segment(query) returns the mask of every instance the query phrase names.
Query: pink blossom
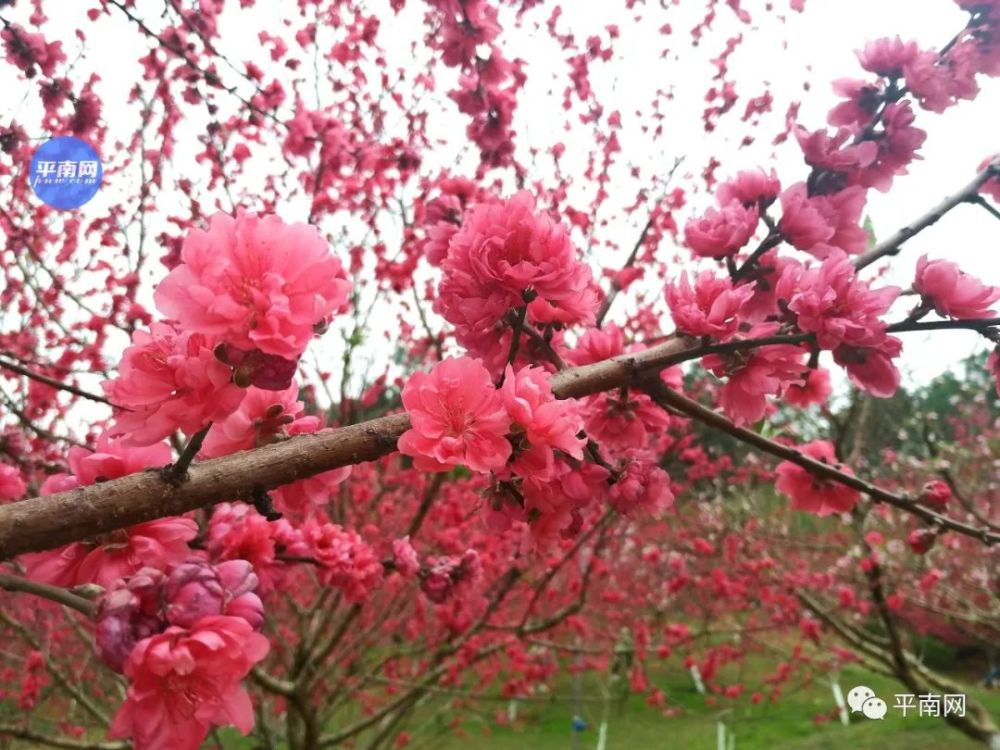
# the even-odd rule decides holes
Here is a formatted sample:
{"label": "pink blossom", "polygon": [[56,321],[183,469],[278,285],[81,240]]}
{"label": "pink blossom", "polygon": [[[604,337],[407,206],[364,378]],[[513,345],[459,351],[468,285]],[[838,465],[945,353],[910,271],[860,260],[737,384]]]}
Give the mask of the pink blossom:
{"label": "pink blossom", "polygon": [[624,333],[620,327],[613,323],[609,323],[600,328],[591,328],[585,331],[579,338],[574,349],[566,353],[565,358],[567,362],[576,365],[583,365],[605,360],[623,353],[625,348]]}
{"label": "pink blossom", "polygon": [[154,298],[160,311],[179,322],[183,330],[212,335],[241,350],[258,350],[294,361],[305,351],[316,327],[345,306],[351,288],[340,262],[314,227],[304,224],[284,224],[278,217],[239,213],[235,219],[221,213],[212,217],[208,231],[194,229],[186,236],[181,253],[182,263],[173,269],[158,287]]}
{"label": "pink blossom", "polygon": [[303,527],[303,535],[312,555],[320,566],[320,579],[327,585],[341,589],[349,602],[361,603],[367,600],[375,588],[382,582],[383,566],[372,548],[354,531],[344,529],[338,525],[310,519]]}
{"label": "pink blossom", "polygon": [[926,138],[926,132],[913,126],[915,118],[910,103],[906,100],[889,104],[885,108],[882,115],[883,131],[878,140],[878,156],[874,163],[857,173],[851,181],[865,187],[872,187],[884,192],[891,187],[894,177],[908,173],[906,168],[917,156],[917,152]]}
{"label": "pink blossom", "polygon": [[786,301],[787,307],[794,314],[797,327],[804,332],[814,333],[821,349],[832,349],[842,344],[869,344],[879,339],[884,333],[886,325],[880,318],[890,307],[901,290],[897,287],[885,287],[872,291],[867,284],[858,279],[853,265],[843,252],[835,249],[820,265],[807,268],[789,267],[778,282],[776,293],[779,299]]}
{"label": "pink blossom", "polygon": [[129,656],[124,672],[130,681],[125,701],[114,718],[109,733],[110,738],[132,737],[137,750],[197,750],[213,725],[233,725],[244,735],[253,728],[254,716],[250,698],[240,683],[255,663],[263,659],[269,648],[268,640],[257,632],[241,617],[216,616],[203,618],[191,630],[175,627],[139,642]]}
{"label": "pink blossom", "polygon": [[584,424],[587,433],[611,453],[625,452],[645,449],[652,437],[661,434],[670,424],[670,417],[644,393],[622,393],[606,392],[589,397],[584,400]]}
{"label": "pink blossom", "polygon": [[304,405],[298,400],[299,390],[298,385],[294,383],[281,391],[265,390],[254,387],[247,388],[238,408],[223,419],[213,424],[204,441],[201,452],[205,457],[212,458],[272,443],[276,438],[285,436],[287,427],[300,418]]}
{"label": "pink blossom", "polygon": [[811,133],[801,126],[796,126],[794,133],[808,165],[836,172],[852,173],[860,168],[866,167],[874,161],[878,152],[878,146],[871,141],[862,141],[855,144],[852,131],[847,128],[840,128],[832,138],[824,129]]}
{"label": "pink blossom", "polygon": [[898,36],[894,38],[882,38],[870,41],[865,46],[863,50],[856,52],[863,68],[868,71],[884,77],[902,78],[904,67],[913,62],[919,54],[919,49],[915,42],[903,42]]}
{"label": "pink blossom", "polygon": [[832,388],[828,371],[822,368],[810,369],[803,384],[791,384],[787,386],[782,396],[785,401],[795,406],[804,407],[814,404],[824,404],[832,393]]}
{"label": "pink blossom", "polygon": [[918,260],[914,288],[940,315],[958,319],[968,319],[989,318],[996,314],[991,306],[1000,299],[1000,288],[985,285],[976,278],[961,271],[955,263],[942,260],[928,260],[926,254]]}
{"label": "pink blossom", "polygon": [[126,439],[113,439],[110,432],[104,432],[97,439],[95,452],[78,446],[71,447],[68,453],[68,462],[79,484],[89,485],[122,477],[154,467],[163,467],[171,461],[172,455],[170,447],[162,442],[137,447],[130,445]]}
{"label": "pink blossom", "polygon": [[754,294],[754,284],[747,284],[734,288],[731,281],[727,278],[717,276],[709,270],[705,270],[696,275],[693,289],[689,282],[687,272],[683,272],[677,281],[666,286],[667,301],[676,327],[682,333],[693,336],[708,336],[723,340],[735,333],[739,324],[739,314],[742,307]]}
{"label": "pink blossom", "polygon": [[475,471],[486,472],[502,467],[510,456],[511,447],[506,437],[510,427],[510,419],[485,367],[478,361],[467,357],[446,359],[436,365],[429,373],[417,372],[410,377],[402,391],[402,401],[413,426],[398,439],[398,451],[414,458],[414,466],[423,471],[446,471],[461,464]]}
{"label": "pink blossom", "polygon": [[231,383],[231,371],[214,357],[212,341],[197,333],[179,333],[167,324],[154,323],[149,333],[134,331],[133,344],[125,350],[117,378],[101,384],[109,399],[122,410],[116,415],[113,436],[125,435],[128,442],[134,445],[147,445],[160,441],[177,430],[192,435],[209,422],[222,420],[236,409],[244,396],[243,390]]}
{"label": "pink blossom", "polygon": [[20,559],[25,566],[27,577],[40,582],[69,587],[87,583],[94,583],[107,587],[116,580],[134,573],[145,566],[163,569],[190,556],[191,552],[187,543],[197,536],[198,525],[190,518],[168,517],[117,530],[92,542],[77,542],[54,550],[23,555]]}
{"label": "pink blossom", "polygon": [[[765,346],[731,355],[710,355],[703,358],[702,363],[718,377],[728,376],[720,392],[719,402],[726,414],[738,425],[756,422],[764,417],[767,407],[767,395],[778,395],[787,385],[802,384],[805,367],[802,362],[805,352],[799,347],[781,344]],[[778,324],[759,324],[745,334],[745,338],[759,338],[773,335],[778,329]]]}
{"label": "pink blossom", "polygon": [[824,259],[836,249],[852,254],[860,253],[867,248],[868,236],[859,223],[865,202],[865,192],[859,187],[849,188],[830,195],[809,197],[805,183],[797,183],[781,194],[782,213],[779,228],[784,238],[798,249],[808,251],[817,258]]}
{"label": "pink blossom", "polygon": [[503,385],[500,390],[504,406],[512,422],[512,431],[520,437],[519,452],[512,466],[515,472],[525,476],[538,471],[550,475],[554,459],[553,451],[558,450],[578,460],[582,459],[585,440],[576,436],[584,427],[576,402],[568,400],[556,400],[552,393],[547,373],[539,367],[522,368],[516,372],[508,364]]}
{"label": "pink blossom", "polygon": [[833,108],[828,115],[827,122],[834,127],[842,127],[863,126],[870,123],[882,100],[882,89],[880,85],[873,84],[869,81],[852,79],[840,79],[833,82],[833,89],[836,95],[848,99]]}
{"label": "pink blossom", "polygon": [[416,576],[421,567],[418,555],[416,551],[410,542],[410,537],[407,536],[393,540],[392,544],[393,556],[393,563],[396,570],[405,578],[412,578]]}
{"label": "pink blossom", "polygon": [[[779,464],[776,470],[775,488],[789,497],[793,508],[811,512],[821,516],[850,511],[860,498],[860,493],[856,490],[831,479],[822,478],[789,461],[784,461]],[[833,445],[827,441],[818,440],[799,446],[799,452],[812,459],[828,464],[844,473],[853,474],[849,467],[845,467],[837,461]]]}
{"label": "pink blossom", "polygon": [[205,545],[212,559],[217,561],[234,560],[247,560],[258,573],[264,574],[274,563],[276,554],[275,543],[272,533],[274,529],[273,525],[251,506],[244,503],[222,503],[214,507],[209,523]]}
{"label": "pink blossom", "polygon": [[905,65],[904,70],[906,86],[918,100],[922,108],[938,113],[942,112],[954,103],[956,98],[954,92],[953,75],[946,62],[942,64],[938,53],[931,51],[920,53],[911,61]]}
{"label": "pink blossom", "polygon": [[842,345],[833,351],[834,360],[840,365],[845,368],[852,383],[874,396],[881,398],[889,398],[895,394],[901,379],[901,375],[892,360],[900,354],[903,343],[895,336],[886,336],[881,342],[868,346],[860,345],[856,346]]}
{"label": "pink blossom", "polygon": [[773,169],[768,174],[761,169],[740,171],[735,177],[719,184],[716,189],[716,198],[720,206],[725,206],[736,201],[747,207],[756,206],[760,208],[765,208],[775,201],[780,192],[780,183]]}
{"label": "pink blossom", "polygon": [[62,41],[46,42],[43,35],[29,32],[20,24],[9,23],[0,32],[0,39],[3,43],[7,60],[25,73],[28,78],[33,78],[36,74],[35,65],[40,70],[43,76],[49,77],[53,76],[57,65],[66,61],[66,57],[61,48]]}
{"label": "pink blossom", "polygon": [[759,211],[756,206],[746,207],[735,199],[718,209],[710,208],[701,217],[689,220],[685,226],[684,233],[685,244],[695,255],[703,257],[722,258],[735,254],[749,242],[755,231],[759,221]]}
{"label": "pink blossom", "polygon": [[505,349],[498,340],[498,333],[506,327],[505,315],[510,311],[527,305],[527,321],[537,323],[588,323],[593,321],[598,305],[598,290],[588,266],[581,262],[565,227],[543,214],[535,213],[534,197],[523,190],[508,200],[480,203],[466,213],[460,230],[452,237],[447,255],[442,264],[443,276],[436,305],[443,317],[455,326],[457,339],[466,348],[487,358],[490,366],[500,370]]}
{"label": "pink blossom", "polygon": [[0,463],[0,501],[11,501],[20,499],[27,492],[27,487],[22,479],[19,471],[14,467],[7,464]]}
{"label": "pink blossom", "polygon": [[674,497],[670,487],[670,477],[661,468],[650,462],[635,460],[628,461],[614,484],[610,487],[608,497],[610,504],[619,512],[625,515],[632,515],[637,512],[652,513],[668,508],[673,505]]}

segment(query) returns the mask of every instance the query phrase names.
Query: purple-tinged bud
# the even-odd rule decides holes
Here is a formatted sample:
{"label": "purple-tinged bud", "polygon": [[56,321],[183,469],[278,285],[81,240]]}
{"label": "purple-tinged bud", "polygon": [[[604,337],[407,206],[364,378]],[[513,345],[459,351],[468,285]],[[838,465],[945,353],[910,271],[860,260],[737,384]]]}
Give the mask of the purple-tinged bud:
{"label": "purple-tinged bud", "polygon": [[120,579],[98,600],[95,616],[95,639],[99,657],[114,671],[121,673],[128,657],[137,642],[165,630],[166,624],[162,611],[165,577],[161,571],[151,568],[144,568],[127,579]]}
{"label": "purple-tinged bud", "polygon": [[193,627],[196,622],[204,617],[222,614],[225,601],[225,591],[218,572],[210,563],[198,560],[190,560],[177,566],[171,573],[167,582],[165,591],[167,603],[166,618],[171,625],[187,628]]}

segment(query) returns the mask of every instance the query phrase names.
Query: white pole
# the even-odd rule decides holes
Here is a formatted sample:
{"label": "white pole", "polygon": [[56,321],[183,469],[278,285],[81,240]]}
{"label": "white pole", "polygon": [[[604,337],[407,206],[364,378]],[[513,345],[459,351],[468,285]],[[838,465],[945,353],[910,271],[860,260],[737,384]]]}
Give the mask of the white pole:
{"label": "white pole", "polygon": [[513,723],[517,719],[518,711],[518,706],[517,701],[511,700],[509,703],[507,712],[508,716],[508,720]]}
{"label": "white pole", "polygon": [[837,706],[840,720],[844,726],[848,726],[850,723],[850,718],[847,709],[842,691],[838,681],[835,678],[831,683],[832,692]]}
{"label": "white pole", "polygon": [[706,692],[704,684],[698,666],[695,664],[690,667],[691,675],[698,693],[704,695]]}
{"label": "white pole", "polygon": [[717,722],[717,750],[726,750],[726,728],[724,723],[720,721],[721,722]]}
{"label": "white pole", "polygon": [[599,728],[599,733],[598,737],[597,750],[606,750],[607,730],[607,721],[602,721]]}

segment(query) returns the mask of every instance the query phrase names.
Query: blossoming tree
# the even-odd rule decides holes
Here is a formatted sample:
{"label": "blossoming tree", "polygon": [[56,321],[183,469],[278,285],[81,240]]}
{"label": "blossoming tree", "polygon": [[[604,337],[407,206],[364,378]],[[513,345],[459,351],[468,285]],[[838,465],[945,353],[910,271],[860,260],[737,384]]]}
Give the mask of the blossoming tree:
{"label": "blossoming tree", "polygon": [[[930,226],[965,204],[1000,219],[1000,159],[983,143],[982,164],[940,204],[918,207],[877,240],[864,218],[870,194],[899,188],[927,142],[919,121],[976,99],[981,83],[1000,74],[1000,2],[957,0],[953,36],[935,49],[884,36],[858,50],[860,70],[834,82],[826,123],[798,121],[798,103],[788,102],[771,147],[799,151],[797,169],[728,169],[726,162],[648,164],[624,156],[623,140],[659,145],[674,93],[661,87],[634,113],[605,98],[596,77],[618,61],[631,25],[673,48],[675,4],[622,0],[600,32],[580,40],[559,3],[543,0],[302,0],[298,3],[81,1],[67,27],[52,3],[0,0],[5,79],[22,102],[0,126],[4,290],[0,350],[0,552],[4,649],[0,735],[40,745],[77,748],[196,748],[223,725],[256,734],[265,748],[388,747],[428,740],[427,695],[528,697],[550,682],[567,652],[594,670],[626,670],[629,686],[657,706],[670,704],[649,673],[654,659],[696,670],[715,700],[777,700],[793,673],[860,661],[916,693],[960,691],[913,655],[911,632],[933,632],[986,644],[1000,627],[993,550],[1000,537],[994,478],[981,468],[997,445],[990,383],[971,374],[943,442],[930,430],[916,449],[865,444],[880,403],[897,395],[906,336],[967,330],[1000,347],[999,293],[938,250],[920,254],[914,277],[894,287],[882,272]],[[684,60],[731,23],[743,31],[723,40],[701,125],[707,136],[732,125],[747,149],[771,127],[777,94],[739,95],[727,62],[763,23],[779,34],[790,10],[764,3],[697,4],[690,46],[662,52]],[[39,203],[25,174],[39,139],[70,133],[96,146],[105,164],[104,200],[70,214]],[[788,653],[758,685],[730,682],[719,670],[766,640]],[[117,40],[136,49],[138,66],[80,77],[90,53]],[[996,743],[1000,729],[971,698],[966,714],[943,717],[970,738]],[[530,109],[534,81],[560,95],[563,121],[547,123],[541,142]],[[563,67],[554,74],[510,41],[543,32]],[[815,523],[810,541],[794,533],[799,518]],[[126,83],[116,100],[100,79]],[[999,348],[984,367],[1000,377]],[[616,235],[636,221],[638,240]]]}

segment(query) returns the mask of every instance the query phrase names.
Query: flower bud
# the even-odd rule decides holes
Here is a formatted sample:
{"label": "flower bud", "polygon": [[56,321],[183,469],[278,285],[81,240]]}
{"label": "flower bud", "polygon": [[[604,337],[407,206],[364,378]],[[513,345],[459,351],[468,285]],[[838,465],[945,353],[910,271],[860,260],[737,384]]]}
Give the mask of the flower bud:
{"label": "flower bud", "polygon": [[907,541],[911,549],[915,554],[922,555],[929,551],[934,546],[937,534],[931,529],[922,528],[920,529],[915,529],[908,534]]}
{"label": "flower bud", "polygon": [[932,480],[925,484],[919,499],[923,503],[939,510],[944,509],[952,495],[950,486],[945,482],[941,480]]}
{"label": "flower bud", "polygon": [[99,657],[114,671],[121,673],[128,657],[137,642],[161,631],[167,625],[162,614],[163,590],[165,577],[161,571],[150,568],[144,568],[127,579],[120,579],[98,600],[95,616],[95,639]]}

